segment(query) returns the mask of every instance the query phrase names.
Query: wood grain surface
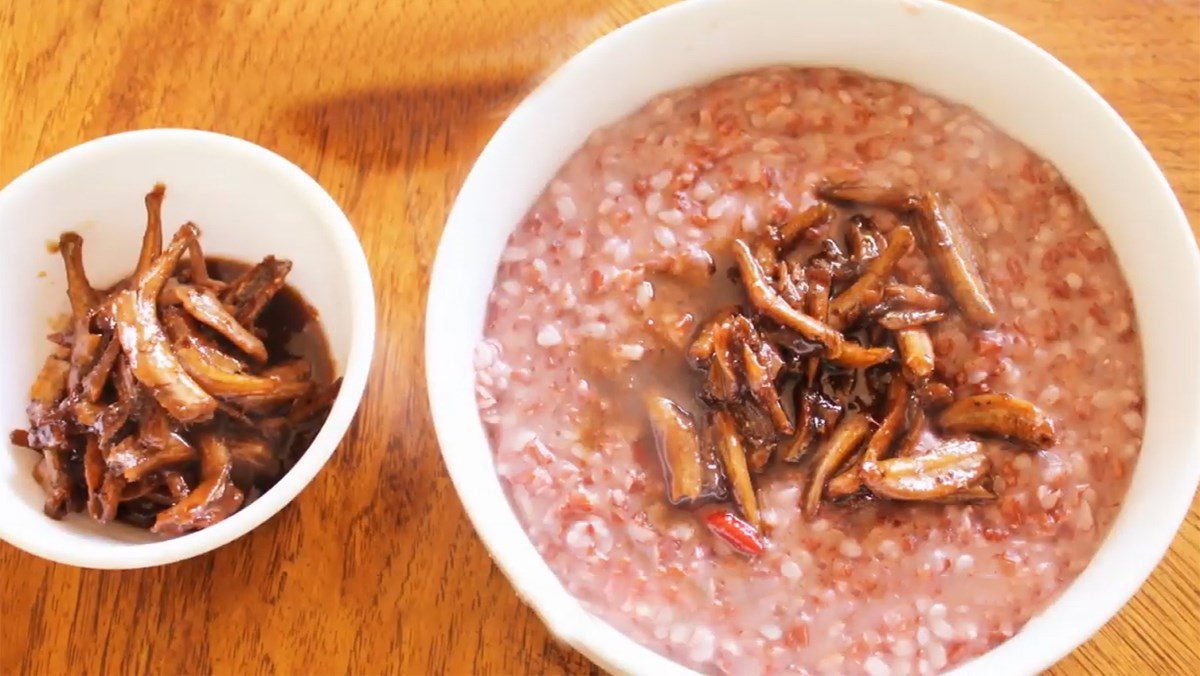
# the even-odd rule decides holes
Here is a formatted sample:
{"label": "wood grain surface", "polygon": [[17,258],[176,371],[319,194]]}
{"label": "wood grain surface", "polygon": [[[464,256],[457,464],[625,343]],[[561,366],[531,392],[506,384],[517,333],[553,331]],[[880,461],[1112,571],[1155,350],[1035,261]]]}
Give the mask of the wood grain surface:
{"label": "wood grain surface", "polygon": [[[101,572],[50,564],[0,543],[0,673],[585,673],[596,670],[581,656],[556,644],[491,563],[460,507],[437,450],[423,387],[422,320],[429,268],[449,205],[474,158],[513,104],[554,67],[596,37],[664,3],[659,0],[5,0],[0,3],[0,185],[56,152],[101,135],[130,129],[166,126],[196,127],[241,136],[281,153],[313,175],[344,208],[361,236],[375,279],[379,303],[379,330],[373,374],[358,418],[329,465],[289,507],[248,536],[213,553],[178,564],[145,571]],[[1194,225],[1200,224],[1200,0],[966,0],[962,3],[1006,24],[1048,49],[1096,87],[1130,123],[1164,169]],[[1200,674],[1200,502],[1193,509],[1163,563],[1129,605],[1092,640],[1055,667],[1053,673]]]}

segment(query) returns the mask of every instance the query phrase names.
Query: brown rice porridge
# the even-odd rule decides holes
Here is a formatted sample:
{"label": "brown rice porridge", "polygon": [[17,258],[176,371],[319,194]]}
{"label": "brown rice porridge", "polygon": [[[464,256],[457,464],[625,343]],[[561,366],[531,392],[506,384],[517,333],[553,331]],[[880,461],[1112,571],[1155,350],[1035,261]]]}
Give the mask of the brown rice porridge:
{"label": "brown rice porridge", "polygon": [[[771,672],[901,674],[937,672],[981,654],[1014,634],[1084,569],[1116,515],[1141,443],[1143,390],[1140,352],[1131,299],[1108,242],[1079,197],[1052,166],[969,110],[899,84],[839,70],[773,68],[661,96],[621,122],[595,132],[565,165],[517,228],[504,251],[476,359],[478,403],[495,451],[497,471],[529,536],[561,581],[588,609],[649,648],[700,671],[743,674]],[[997,390],[1033,401],[1055,420],[1058,444],[1035,453],[1014,451],[1005,441],[984,442],[995,470],[994,502],[936,505],[868,501],[855,506],[824,503],[812,521],[800,513],[802,467],[773,465],[756,482],[768,548],[757,557],[745,558],[707,531],[695,515],[666,502],[662,471],[651,450],[639,393],[651,387],[681,402],[694,400],[691,374],[671,344],[730,297],[728,243],[812,205],[816,183],[829,171],[849,168],[890,181],[929,187],[953,197],[974,229],[980,265],[1001,321],[992,330],[976,330],[953,318],[931,328],[939,375],[960,395]],[[693,246],[716,256],[719,273],[701,285],[646,275],[644,265]],[[902,274],[936,288],[922,259],[911,256]],[[897,228],[898,219],[885,210],[870,210],[882,233]]]}

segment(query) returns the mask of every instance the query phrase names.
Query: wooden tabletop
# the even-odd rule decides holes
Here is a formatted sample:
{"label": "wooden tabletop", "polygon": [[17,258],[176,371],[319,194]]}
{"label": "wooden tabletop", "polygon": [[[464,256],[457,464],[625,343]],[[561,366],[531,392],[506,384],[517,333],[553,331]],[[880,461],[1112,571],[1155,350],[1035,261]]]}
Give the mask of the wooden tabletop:
{"label": "wooden tabletop", "polygon": [[[584,657],[556,644],[495,568],[465,517],[438,453],[423,388],[422,319],[429,268],[448,208],[471,163],[512,105],[553,68],[594,38],[664,3],[659,0],[129,0],[11,0],[0,5],[0,185],[54,153],[103,134],[166,125],[210,129],[246,138],[288,157],[314,176],[344,208],[360,235],[372,268],[379,301],[379,330],[373,375],[356,422],[328,466],[288,508],[249,535],[209,555],[151,570],[120,572],[85,571],[45,562],[0,543],[0,673],[584,673],[595,670]],[[1091,83],[1130,123],[1164,169],[1195,227],[1200,221],[1200,0],[966,0],[962,3],[1010,26],[1049,50]],[[1200,673],[1200,501],[1196,503],[1165,560],[1130,604],[1095,637],[1053,669],[1055,673]]]}

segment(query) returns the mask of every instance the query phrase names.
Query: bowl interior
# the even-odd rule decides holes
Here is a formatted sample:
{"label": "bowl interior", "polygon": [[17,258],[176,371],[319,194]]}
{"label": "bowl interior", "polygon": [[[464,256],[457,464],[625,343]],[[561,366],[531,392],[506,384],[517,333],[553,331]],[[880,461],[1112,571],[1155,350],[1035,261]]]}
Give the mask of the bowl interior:
{"label": "bowl interior", "polygon": [[[0,315],[9,327],[3,338],[4,357],[0,366],[0,512],[5,514],[7,540],[32,539],[83,561],[98,548],[168,542],[143,530],[120,524],[99,524],[80,513],[55,522],[42,515],[43,494],[31,475],[37,454],[9,444],[8,431],[26,426],[25,410],[30,385],[51,346],[45,337],[53,320],[68,311],[62,260],[46,246],[65,230],[77,231],[84,239],[85,267],[94,286],[105,287],[127,274],[135,264],[146,219],[143,197],[157,181],[167,186],[163,212],[165,239],[189,219],[198,225],[205,253],[254,263],[270,253],[295,262],[288,280],[318,310],[339,373],[344,373],[351,356],[356,318],[371,306],[369,279],[365,301],[359,297],[366,264],[346,254],[346,238],[354,236],[340,211],[316,184],[293,165],[252,144],[219,135],[175,130],[154,130],[99,139],[56,156],[17,179],[0,193],[0,225],[9,259],[0,269]],[[253,504],[217,526],[233,531]],[[326,458],[337,438],[313,443],[327,445]],[[199,533],[172,540],[178,542],[197,537]]]}
{"label": "bowl interior", "polygon": [[657,674],[679,668],[588,614],[561,586],[525,536],[500,487],[474,400],[472,352],[481,332],[488,295],[505,241],[537,195],[591,131],[631,113],[658,93],[773,64],[834,65],[904,82],[952,101],[964,103],[1056,165],[1083,197],[1110,239],[1133,294],[1145,357],[1147,408],[1144,447],[1120,516],[1089,567],[1055,602],[1008,642],[961,668],[962,673],[1023,673],[1041,670],[1085,640],[1129,598],[1161,558],[1186,510],[1200,475],[1200,438],[1192,420],[1200,402],[1200,321],[1200,268],[1187,220],[1152,158],[1116,113],[1077,76],[1028,41],[976,15],[942,3],[877,0],[692,0],[645,17],[599,40],[560,69],[510,116],[480,157],[458,197],[440,245],[429,298],[426,344],[429,391],[441,449],[460,495],[482,539],[519,592],[557,634],[609,670]]}

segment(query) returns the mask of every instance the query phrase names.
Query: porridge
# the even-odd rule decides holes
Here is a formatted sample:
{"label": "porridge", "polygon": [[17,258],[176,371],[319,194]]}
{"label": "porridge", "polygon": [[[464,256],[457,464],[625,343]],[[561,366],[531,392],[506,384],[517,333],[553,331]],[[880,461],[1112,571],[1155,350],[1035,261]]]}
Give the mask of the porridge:
{"label": "porridge", "polygon": [[969,110],[902,85],[834,69],[768,69],[661,96],[621,122],[595,132],[561,170],[518,227],[504,251],[476,359],[478,403],[494,449],[498,473],[530,538],[569,591],[600,617],[655,651],[703,672],[908,674],[938,672],[986,651],[1012,635],[1084,569],[1118,511],[1141,442],[1143,397],[1140,348],[1129,294],[1110,247],[1082,201],[1052,166]]}

